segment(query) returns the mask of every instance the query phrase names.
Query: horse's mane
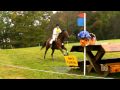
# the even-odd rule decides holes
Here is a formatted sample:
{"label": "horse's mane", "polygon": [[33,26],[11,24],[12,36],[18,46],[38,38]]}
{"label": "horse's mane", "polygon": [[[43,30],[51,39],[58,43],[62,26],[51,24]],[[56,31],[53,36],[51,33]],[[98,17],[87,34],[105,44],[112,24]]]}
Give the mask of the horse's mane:
{"label": "horse's mane", "polygon": [[58,38],[62,37],[65,30],[61,30],[63,31],[59,34]]}

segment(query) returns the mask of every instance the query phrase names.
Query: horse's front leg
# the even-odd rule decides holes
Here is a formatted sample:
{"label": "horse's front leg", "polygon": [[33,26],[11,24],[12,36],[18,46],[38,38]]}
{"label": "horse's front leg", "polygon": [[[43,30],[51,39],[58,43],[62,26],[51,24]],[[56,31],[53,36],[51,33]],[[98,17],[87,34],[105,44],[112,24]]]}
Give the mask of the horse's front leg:
{"label": "horse's front leg", "polygon": [[67,55],[69,54],[67,49],[63,46],[63,48],[66,52],[66,56]]}
{"label": "horse's front leg", "polygon": [[66,56],[66,52],[65,54],[63,50],[61,47],[59,48],[63,55]]}

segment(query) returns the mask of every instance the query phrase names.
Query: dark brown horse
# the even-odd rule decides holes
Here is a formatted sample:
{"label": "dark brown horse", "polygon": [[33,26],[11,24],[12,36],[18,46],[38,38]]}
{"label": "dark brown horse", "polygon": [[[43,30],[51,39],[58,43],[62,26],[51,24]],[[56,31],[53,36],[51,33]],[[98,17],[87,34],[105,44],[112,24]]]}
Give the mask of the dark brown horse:
{"label": "dark brown horse", "polygon": [[[62,30],[62,31],[59,35],[56,41],[53,41],[51,49],[52,49],[52,54],[51,52],[52,59],[54,59],[53,56],[55,49],[60,50],[64,55],[68,55],[68,51],[67,50],[64,46],[64,42],[66,38],[67,40],[69,37],[69,35],[67,31],[66,30]],[[45,46],[46,48],[44,55],[44,60],[46,56],[46,54],[47,52],[50,47],[50,43],[49,43],[51,39],[50,37],[47,41],[45,41],[41,48],[42,50]],[[66,52],[65,54],[63,50],[66,50]]]}

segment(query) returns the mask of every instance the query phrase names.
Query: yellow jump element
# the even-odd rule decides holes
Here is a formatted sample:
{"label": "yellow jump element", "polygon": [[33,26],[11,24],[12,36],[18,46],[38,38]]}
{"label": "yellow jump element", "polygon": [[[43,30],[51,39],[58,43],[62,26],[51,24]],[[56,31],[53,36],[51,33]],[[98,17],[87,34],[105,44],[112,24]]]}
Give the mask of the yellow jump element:
{"label": "yellow jump element", "polygon": [[67,55],[69,56],[64,56],[67,66],[73,67],[77,67],[78,66],[78,62],[77,58],[73,55]]}

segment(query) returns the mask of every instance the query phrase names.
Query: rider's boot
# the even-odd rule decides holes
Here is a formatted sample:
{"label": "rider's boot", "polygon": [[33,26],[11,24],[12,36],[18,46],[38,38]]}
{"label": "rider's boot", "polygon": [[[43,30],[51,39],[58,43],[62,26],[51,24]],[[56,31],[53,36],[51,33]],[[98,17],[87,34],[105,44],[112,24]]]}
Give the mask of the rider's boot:
{"label": "rider's boot", "polygon": [[52,44],[50,44],[50,48],[52,48]]}

